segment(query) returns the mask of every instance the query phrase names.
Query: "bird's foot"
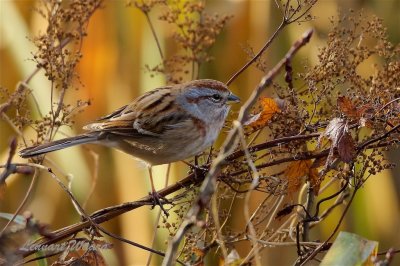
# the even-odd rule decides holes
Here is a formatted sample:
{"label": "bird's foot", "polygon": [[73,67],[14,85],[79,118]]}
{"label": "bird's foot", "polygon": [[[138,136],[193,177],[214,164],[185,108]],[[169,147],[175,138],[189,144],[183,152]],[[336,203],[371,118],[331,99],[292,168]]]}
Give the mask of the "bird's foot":
{"label": "bird's foot", "polygon": [[181,161],[190,167],[190,170],[194,172],[196,179],[199,176],[205,176],[209,169],[209,167],[208,165],[204,165],[192,164],[188,162],[184,161]]}
{"label": "bird's foot", "polygon": [[152,197],[153,201],[152,210],[157,204],[160,207],[164,214],[168,217],[169,215],[168,213],[163,206],[165,204],[171,204],[171,202],[169,200],[164,197],[160,196],[157,192],[158,191],[153,191],[148,194]]}

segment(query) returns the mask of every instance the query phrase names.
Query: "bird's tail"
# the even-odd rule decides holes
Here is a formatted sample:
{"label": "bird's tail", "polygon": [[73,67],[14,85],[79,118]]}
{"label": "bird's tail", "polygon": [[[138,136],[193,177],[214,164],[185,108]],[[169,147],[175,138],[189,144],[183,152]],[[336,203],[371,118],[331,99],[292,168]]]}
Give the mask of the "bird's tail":
{"label": "bird's tail", "polygon": [[24,149],[19,152],[19,155],[23,158],[27,158],[41,155],[47,153],[62,149],[81,144],[91,143],[98,140],[99,136],[96,131],[91,134],[84,134],[73,137],[67,138],[62,139],[51,142],[30,147]]}

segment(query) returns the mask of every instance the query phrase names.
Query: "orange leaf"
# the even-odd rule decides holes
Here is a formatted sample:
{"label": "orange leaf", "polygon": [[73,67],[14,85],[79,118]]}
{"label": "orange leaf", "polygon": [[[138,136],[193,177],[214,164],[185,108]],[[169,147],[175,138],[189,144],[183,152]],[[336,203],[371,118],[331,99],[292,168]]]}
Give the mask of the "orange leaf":
{"label": "orange leaf", "polygon": [[317,169],[311,160],[301,160],[299,161],[295,161],[290,164],[285,171],[285,175],[288,180],[288,186],[287,190],[289,194],[296,192],[300,188],[301,184],[301,178],[308,175],[308,180],[310,183],[316,196],[319,190],[320,186],[322,180],[319,177],[318,171]]}
{"label": "orange leaf", "polygon": [[359,114],[356,107],[354,105],[351,100],[344,96],[340,96],[337,100],[337,103],[340,110],[349,117],[358,117],[359,115]]}
{"label": "orange leaf", "polygon": [[265,97],[261,99],[260,104],[262,109],[261,112],[255,115],[248,120],[245,124],[246,125],[256,128],[265,126],[270,120],[274,114],[280,111],[280,108],[278,104],[274,99]]}
{"label": "orange leaf", "polygon": [[358,122],[362,127],[366,126],[368,127],[372,127],[372,122],[366,117],[363,116],[368,115],[372,115],[374,111],[371,106],[370,104],[361,105],[356,107],[356,106],[350,99],[345,96],[340,96],[337,100],[337,104],[341,112],[350,118],[359,120]]}
{"label": "orange leaf", "polygon": [[300,186],[301,186],[301,182],[300,178],[309,174],[310,168],[312,164],[311,160],[298,160],[300,161],[295,161],[289,164],[285,171],[285,175],[288,180],[288,186],[287,190],[289,194],[291,194],[299,190]]}

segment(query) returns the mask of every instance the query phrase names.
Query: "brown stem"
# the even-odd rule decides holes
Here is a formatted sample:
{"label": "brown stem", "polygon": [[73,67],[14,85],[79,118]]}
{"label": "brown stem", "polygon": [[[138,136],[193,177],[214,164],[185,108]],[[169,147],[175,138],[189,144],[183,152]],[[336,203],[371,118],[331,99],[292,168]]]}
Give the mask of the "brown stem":
{"label": "brown stem", "polygon": [[164,56],[162,50],[160,42],[155,30],[153,23],[152,23],[148,12],[141,9],[139,10],[142,10],[144,12],[145,16],[151,30],[153,37],[155,40],[160,56],[162,60],[164,60]]}

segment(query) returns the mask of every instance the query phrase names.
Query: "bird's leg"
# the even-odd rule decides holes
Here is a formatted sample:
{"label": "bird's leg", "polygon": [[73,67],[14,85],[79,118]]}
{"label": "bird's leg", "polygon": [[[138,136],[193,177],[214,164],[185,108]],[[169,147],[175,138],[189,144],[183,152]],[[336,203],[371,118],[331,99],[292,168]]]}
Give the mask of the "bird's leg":
{"label": "bird's leg", "polygon": [[160,207],[161,209],[167,217],[169,216],[168,212],[164,209],[163,204],[160,199],[163,199],[167,204],[168,202],[168,200],[160,196],[157,192],[155,188],[153,179],[152,175],[152,171],[151,167],[148,167],[149,175],[151,183],[151,188],[152,190],[151,195],[153,199],[154,202],[153,209],[155,205],[161,206]]}

